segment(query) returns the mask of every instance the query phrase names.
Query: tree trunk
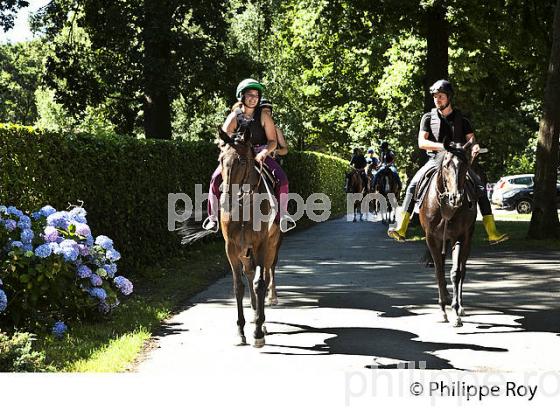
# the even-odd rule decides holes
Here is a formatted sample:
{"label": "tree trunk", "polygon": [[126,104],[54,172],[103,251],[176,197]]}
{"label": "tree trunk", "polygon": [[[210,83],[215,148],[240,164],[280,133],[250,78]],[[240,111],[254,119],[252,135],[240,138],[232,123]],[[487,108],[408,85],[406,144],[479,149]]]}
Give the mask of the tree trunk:
{"label": "tree trunk", "polygon": [[[432,97],[429,91],[429,87],[439,79],[448,79],[448,72],[449,58],[448,54],[449,36],[448,23],[446,19],[447,8],[443,2],[436,1],[434,5],[428,8],[423,15],[423,26],[421,32],[423,32],[427,41],[427,55],[425,73],[423,81],[424,89],[424,112],[430,111],[434,106]],[[426,151],[417,149],[413,151],[412,160],[417,165],[416,169],[425,163],[427,159]],[[407,175],[409,178],[413,175]]]}
{"label": "tree trunk", "polygon": [[173,0],[144,0],[144,6],[145,18],[143,30],[144,48],[144,101],[143,105],[144,111],[144,126],[146,138],[171,139],[171,104],[170,100],[171,78],[171,48],[170,44],[171,32],[171,20],[173,9]]}
{"label": "tree trunk", "polygon": [[544,114],[540,122],[539,134],[536,157],[535,183],[533,212],[528,234],[528,238],[540,239],[559,238],[559,221],[557,212],[556,193],[560,125],[560,0],[558,0],[555,10],[553,29],[553,41],[544,98]]}
{"label": "tree trunk", "polygon": [[425,112],[429,111],[434,107],[432,98],[429,92],[429,87],[435,82],[440,79],[448,79],[448,71],[449,57],[448,53],[449,37],[448,23],[446,19],[447,8],[443,3],[438,1],[431,7],[427,9],[424,19],[425,23],[427,46],[427,50],[426,71],[424,79],[424,89],[425,93],[424,108]]}

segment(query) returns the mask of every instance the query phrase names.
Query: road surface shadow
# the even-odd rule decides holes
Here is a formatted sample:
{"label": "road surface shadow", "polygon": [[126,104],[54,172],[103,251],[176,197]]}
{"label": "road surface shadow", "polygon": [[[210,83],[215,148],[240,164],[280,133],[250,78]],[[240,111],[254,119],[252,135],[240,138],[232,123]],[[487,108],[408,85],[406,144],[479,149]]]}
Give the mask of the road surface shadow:
{"label": "road surface shadow", "polygon": [[377,368],[381,369],[402,368],[403,363],[415,362],[417,368],[425,363],[425,368],[437,370],[448,369],[464,370],[451,365],[449,361],[441,358],[430,352],[445,350],[465,350],[465,355],[472,351],[507,352],[507,349],[468,344],[454,344],[425,342],[414,340],[418,335],[408,332],[390,329],[353,327],[345,328],[338,327],[328,328],[318,328],[298,324],[278,322],[269,322],[294,327],[301,330],[281,332],[271,332],[270,335],[289,335],[318,333],[323,334],[332,334],[322,343],[311,347],[307,347],[273,344],[266,344],[270,347],[287,348],[308,351],[309,353],[263,352],[263,354],[282,355],[355,355],[372,357],[374,363],[374,358],[389,359],[400,363],[385,365],[377,363],[364,365],[368,368]]}

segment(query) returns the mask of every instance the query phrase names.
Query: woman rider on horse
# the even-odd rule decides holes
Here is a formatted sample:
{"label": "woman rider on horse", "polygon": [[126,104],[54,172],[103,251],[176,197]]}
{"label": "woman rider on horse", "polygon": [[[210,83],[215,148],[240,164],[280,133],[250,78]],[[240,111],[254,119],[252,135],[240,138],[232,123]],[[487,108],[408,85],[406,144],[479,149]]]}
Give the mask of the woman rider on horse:
{"label": "woman rider on horse", "polygon": [[[463,144],[468,141],[472,142],[472,153],[476,155],[481,148],[475,141],[475,136],[469,121],[457,110],[452,110],[451,99],[453,95],[453,88],[450,82],[446,80],[438,80],[429,88],[434,101],[435,107],[431,112],[424,114],[421,121],[418,142],[419,148],[427,151],[429,158],[428,162],[415,174],[406,190],[406,195],[402,205],[403,213],[400,226],[396,229],[390,228],[387,233],[391,238],[401,241],[405,240],[408,225],[415,206],[414,198],[416,187],[426,174],[437,167],[436,152],[444,150],[443,140],[448,137],[455,142]],[[496,228],[485,186],[480,182],[480,178],[470,169],[469,176],[474,183],[477,190],[479,207],[483,217],[483,223],[488,236],[488,240],[492,243],[498,243],[509,239],[508,235],[499,233]]]}
{"label": "woman rider on horse", "polygon": [[[255,160],[260,164],[264,163],[271,171],[277,180],[276,191],[276,196],[279,203],[280,213],[280,230],[285,232],[295,227],[295,222],[287,213],[288,195],[288,180],[285,173],[277,162],[270,156],[277,147],[277,138],[275,125],[269,113],[263,112],[259,106],[264,87],[261,83],[250,78],[242,81],[237,86],[236,95],[238,102],[223,124],[222,129],[229,135],[242,131],[248,128],[251,136],[251,142],[256,153]],[[222,181],[220,164],[213,174],[211,179],[208,206],[208,216],[203,223],[203,228],[215,232],[219,229],[218,221],[219,209],[220,187]]]}

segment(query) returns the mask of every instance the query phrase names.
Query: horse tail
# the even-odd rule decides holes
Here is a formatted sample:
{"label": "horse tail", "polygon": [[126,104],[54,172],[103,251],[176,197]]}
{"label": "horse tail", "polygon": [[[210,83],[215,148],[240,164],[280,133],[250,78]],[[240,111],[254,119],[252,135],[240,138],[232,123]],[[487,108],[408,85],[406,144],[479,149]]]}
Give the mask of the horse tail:
{"label": "horse tail", "polygon": [[190,245],[214,233],[215,232],[203,229],[200,222],[195,221],[194,217],[192,217],[181,223],[179,227],[174,230],[178,235],[182,237],[181,242],[182,245]]}

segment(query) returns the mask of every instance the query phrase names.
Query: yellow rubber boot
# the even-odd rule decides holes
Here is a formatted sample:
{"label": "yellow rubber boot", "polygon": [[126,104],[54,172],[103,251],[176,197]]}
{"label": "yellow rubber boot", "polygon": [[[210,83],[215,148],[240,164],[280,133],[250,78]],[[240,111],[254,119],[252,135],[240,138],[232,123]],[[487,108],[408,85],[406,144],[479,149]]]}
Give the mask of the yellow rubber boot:
{"label": "yellow rubber boot", "polygon": [[483,223],[488,236],[488,239],[491,244],[496,244],[508,240],[509,236],[506,234],[502,234],[497,231],[493,215],[487,215],[483,217]]}
{"label": "yellow rubber boot", "polygon": [[398,229],[390,228],[389,229],[387,233],[389,237],[390,237],[398,241],[405,241],[407,229],[410,221],[411,215],[409,212],[404,212],[402,218],[400,227]]}

